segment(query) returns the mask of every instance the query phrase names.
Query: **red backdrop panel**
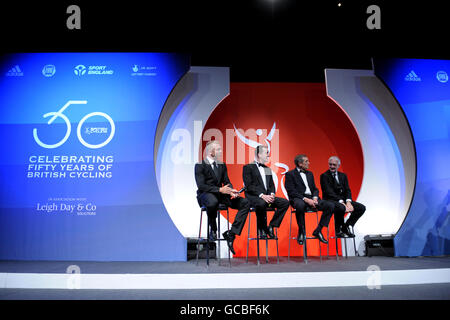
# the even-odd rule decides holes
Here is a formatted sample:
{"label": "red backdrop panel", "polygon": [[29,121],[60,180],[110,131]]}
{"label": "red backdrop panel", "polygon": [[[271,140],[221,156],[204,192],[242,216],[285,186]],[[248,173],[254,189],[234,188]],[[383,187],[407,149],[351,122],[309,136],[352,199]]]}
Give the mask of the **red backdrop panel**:
{"label": "red backdrop panel", "polygon": [[[363,157],[361,144],[354,127],[344,111],[326,96],[325,84],[321,83],[230,83],[230,95],[219,104],[206,123],[203,134],[204,139],[216,128],[222,133],[223,158],[227,165],[230,179],[236,189],[242,188],[242,169],[244,164],[254,160],[254,149],[245,144],[234,134],[230,137],[230,133],[234,132],[234,126],[244,132],[249,129],[265,129],[260,136],[247,135],[251,140],[257,138],[261,144],[268,144],[264,141],[275,123],[277,130],[271,141],[271,153],[278,149],[279,153],[277,161],[288,166],[290,170],[294,168],[294,157],[301,153],[307,154],[310,161],[310,169],[314,174],[316,185],[320,190],[320,174],[328,169],[328,158],[332,155],[337,155],[343,162],[339,170],[347,173],[354,200],[357,198],[363,178]],[[279,239],[279,252],[283,257],[288,254],[288,240],[290,213],[289,209],[278,231]],[[235,239],[236,256],[246,256],[248,219],[241,235]],[[285,197],[280,184],[285,182],[282,174],[285,170],[275,165],[272,159],[269,165],[278,178],[277,197]],[[315,214],[306,214],[306,223],[307,235],[311,234],[317,224]],[[308,256],[319,256],[318,240],[308,241]],[[302,256],[302,248],[292,239],[291,246],[291,256]],[[255,237],[256,227],[256,217],[252,213],[251,236]],[[275,241],[269,241],[269,255],[276,255]],[[294,214],[292,220],[292,236],[296,236],[298,229]],[[251,241],[249,255],[256,256],[256,241]],[[330,254],[336,253],[335,241],[330,241]],[[334,235],[334,218],[330,224],[330,235]],[[260,254],[265,255],[265,242],[260,245]],[[230,220],[234,221],[236,210],[230,210]],[[245,148],[245,162],[239,152]],[[322,254],[326,253],[326,246],[322,244]],[[206,144],[208,140],[202,142],[202,151]],[[273,213],[268,213],[269,222]],[[340,243],[338,252],[341,253]],[[326,235],[326,228],[322,231]]]}

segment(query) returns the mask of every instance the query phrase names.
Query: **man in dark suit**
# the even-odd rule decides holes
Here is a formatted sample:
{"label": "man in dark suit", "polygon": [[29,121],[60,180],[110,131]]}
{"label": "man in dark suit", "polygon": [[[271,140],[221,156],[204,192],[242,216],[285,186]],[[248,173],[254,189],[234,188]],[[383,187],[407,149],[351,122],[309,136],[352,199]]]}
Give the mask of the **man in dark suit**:
{"label": "man in dark suit", "polygon": [[309,209],[316,209],[322,211],[322,215],[319,224],[313,232],[313,236],[317,238],[324,243],[328,243],[323,236],[321,232],[323,227],[327,227],[333,213],[334,206],[331,202],[319,199],[319,191],[316,186],[314,180],[313,173],[308,171],[310,162],[307,156],[303,154],[296,156],[294,160],[296,168],[286,173],[285,182],[285,187],[291,204],[296,210],[296,215],[299,231],[297,241],[300,245],[302,245],[306,236],[305,233],[305,212]]}
{"label": "man in dark suit", "polygon": [[[362,216],[366,209],[363,204],[353,201],[351,192],[346,174],[342,172],[338,172],[338,169],[341,163],[340,158],[333,156],[328,159],[329,169],[321,175],[320,179],[321,187],[323,194],[323,198],[334,203],[335,224],[336,235],[342,237],[354,237],[353,233],[349,228],[349,226],[353,227],[360,217]],[[350,217],[344,225],[344,216],[346,212],[350,212]]]}
{"label": "man in dark suit", "polygon": [[[255,162],[248,164],[243,167],[243,179],[245,187],[245,195],[255,209],[255,211],[257,218],[257,229],[260,237],[264,239],[268,236],[271,238],[275,238],[273,228],[278,228],[289,206],[289,202],[285,199],[274,196],[276,192],[271,169],[265,165],[269,160],[268,148],[265,146],[258,145],[255,151]],[[269,226],[267,226],[267,207],[277,208]]]}
{"label": "man in dark suit", "polygon": [[250,204],[248,200],[239,196],[239,192],[233,188],[228,176],[226,165],[220,161],[222,154],[222,149],[219,141],[213,140],[206,145],[206,157],[202,162],[195,165],[195,179],[198,187],[197,194],[197,198],[200,205],[206,207],[210,223],[210,233],[213,241],[217,239],[217,226],[216,222],[217,214],[217,210],[220,203],[232,208],[238,210],[230,231],[226,231],[223,235],[232,253],[235,254],[233,243],[236,235],[240,235],[250,208]]}

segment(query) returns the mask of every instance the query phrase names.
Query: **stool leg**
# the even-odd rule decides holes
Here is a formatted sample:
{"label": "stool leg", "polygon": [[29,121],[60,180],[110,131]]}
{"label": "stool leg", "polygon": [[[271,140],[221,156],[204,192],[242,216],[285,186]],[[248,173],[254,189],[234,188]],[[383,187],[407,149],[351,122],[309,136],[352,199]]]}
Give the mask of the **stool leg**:
{"label": "stool leg", "polygon": [[196,258],[196,265],[198,265],[199,251],[199,246],[201,237],[201,233],[202,221],[203,212],[201,209],[200,218],[200,222],[199,233],[197,245]]}
{"label": "stool leg", "polygon": [[339,261],[338,252],[338,237],[335,235],[336,252],[336,260]]}
{"label": "stool leg", "polygon": [[209,268],[209,236],[210,238],[209,229],[210,223],[209,219],[210,219],[208,215],[207,220],[207,234],[206,249],[206,253],[207,265]]}
{"label": "stool leg", "polygon": [[266,263],[268,263],[268,240],[266,236],[266,242],[265,240],[266,244]]}
{"label": "stool leg", "polygon": [[275,229],[274,227],[275,231],[276,242],[277,256],[277,264],[279,264],[279,257],[278,242],[278,231],[277,233],[278,228]]}
{"label": "stool leg", "polygon": [[303,231],[305,236],[304,237],[303,249],[304,261],[306,265],[308,261],[307,256],[307,243],[306,228],[307,227],[303,226]]}
{"label": "stool leg", "polygon": [[290,261],[290,255],[291,239],[292,241],[291,236],[292,219],[293,212],[292,214],[292,210],[291,209],[290,219],[289,228],[288,245],[288,261]]}
{"label": "stool leg", "polygon": [[[218,265],[220,266],[221,259],[220,255],[221,251],[221,241],[219,240],[217,242],[216,253],[216,257],[218,260]],[[218,222],[218,240],[219,238],[220,240],[221,231],[220,222],[221,218],[220,220],[221,213],[220,215],[220,210],[218,210],[216,215]],[[218,251],[218,255],[217,253]]]}
{"label": "stool leg", "polygon": [[347,251],[347,247],[346,243],[347,241],[346,240],[348,239],[344,238],[345,250],[345,258],[347,259],[348,258]]}
{"label": "stool leg", "polygon": [[246,259],[246,263],[248,263],[249,249],[250,237],[250,233],[251,217],[251,212],[249,212],[248,219],[248,228],[247,245],[247,250]]}
{"label": "stool leg", "polygon": [[[321,244],[320,240],[318,240],[319,248],[320,261],[322,262],[322,257],[321,250],[322,252],[321,248]],[[316,213],[316,217],[317,225],[319,225],[318,210]]]}
{"label": "stool leg", "polygon": [[256,226],[257,242],[257,264],[259,267],[260,263],[260,254],[259,239],[258,226]]}
{"label": "stool leg", "polygon": [[[359,256],[358,252],[357,254],[356,246],[355,237],[353,237],[353,243],[355,252],[355,256]],[[354,235],[354,229],[352,226],[352,232]]]}
{"label": "stool leg", "polygon": [[[229,225],[230,227],[229,218],[229,209],[227,206],[227,230],[229,233]],[[231,264],[230,249],[228,248],[228,255],[229,265],[231,269]],[[228,247],[228,245],[226,246]]]}
{"label": "stool leg", "polygon": [[327,249],[327,261],[329,258],[329,240],[330,238],[329,233],[329,229],[327,226],[327,242],[328,240]]}

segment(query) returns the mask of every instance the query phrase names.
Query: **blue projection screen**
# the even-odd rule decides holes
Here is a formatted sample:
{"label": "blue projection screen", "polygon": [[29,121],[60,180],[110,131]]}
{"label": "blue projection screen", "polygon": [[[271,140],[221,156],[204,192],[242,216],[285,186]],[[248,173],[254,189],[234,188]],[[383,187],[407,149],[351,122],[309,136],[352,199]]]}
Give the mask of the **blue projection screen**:
{"label": "blue projection screen", "polygon": [[414,196],[408,214],[394,239],[395,255],[400,256],[415,256],[446,255],[450,254],[450,100],[450,84],[449,80],[450,60],[402,59],[374,59],[374,72],[386,84],[400,104],[409,123],[414,141],[417,161],[417,176]]}
{"label": "blue projection screen", "polygon": [[31,260],[153,261],[186,261],[186,241],[172,222],[163,204],[156,182],[153,154],[156,127],[163,106],[172,89],[190,67],[190,56],[183,54],[153,53],[28,53],[3,56],[1,61],[0,106],[0,137],[1,141],[0,166],[0,259]]}

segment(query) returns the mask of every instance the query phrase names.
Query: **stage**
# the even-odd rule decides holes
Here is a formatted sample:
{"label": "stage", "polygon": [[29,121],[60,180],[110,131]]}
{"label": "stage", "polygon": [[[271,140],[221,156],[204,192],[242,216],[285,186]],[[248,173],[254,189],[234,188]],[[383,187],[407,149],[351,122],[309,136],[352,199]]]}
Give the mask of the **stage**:
{"label": "stage", "polygon": [[[208,268],[205,260],[200,260],[197,267],[195,260],[184,262],[102,262],[58,261],[0,261],[0,299],[169,299],[173,300],[196,299],[208,300],[235,299],[289,300],[294,299],[450,299],[450,256],[405,258],[395,257],[339,257],[339,262],[333,257],[320,259],[312,257],[306,265],[301,258],[296,257],[288,261],[286,257],[281,257],[278,265],[275,257],[269,257],[269,264],[264,261],[258,266],[255,258],[251,258],[248,264],[241,258],[232,259],[230,268],[227,259],[222,259],[219,266],[217,260],[212,260]],[[68,274],[71,270],[79,274]]]}

